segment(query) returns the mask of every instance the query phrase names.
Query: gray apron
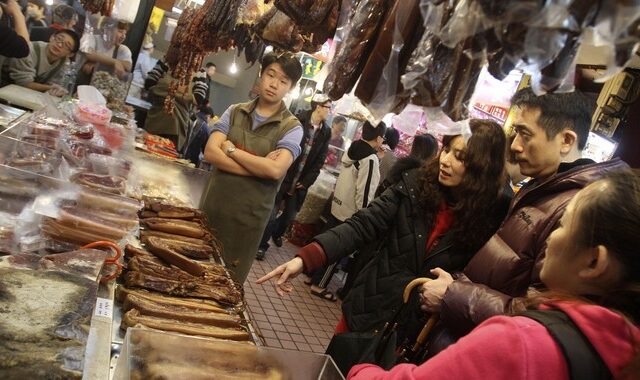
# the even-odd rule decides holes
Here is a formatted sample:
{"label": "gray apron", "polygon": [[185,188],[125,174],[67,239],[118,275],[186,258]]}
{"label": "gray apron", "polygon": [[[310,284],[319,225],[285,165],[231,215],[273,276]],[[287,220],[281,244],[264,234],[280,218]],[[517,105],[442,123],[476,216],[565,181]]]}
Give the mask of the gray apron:
{"label": "gray apron", "polygon": [[[240,284],[244,283],[248,275],[274,203],[276,194],[283,179],[275,181],[253,177],[246,177],[224,172],[216,169],[211,176],[201,208],[207,215],[216,235],[223,245],[223,256],[233,279]],[[278,142],[285,134],[300,123],[282,104],[280,110],[252,131],[252,112],[257,101],[237,105],[231,113],[231,127],[227,138],[239,148],[262,157],[275,150]]]}

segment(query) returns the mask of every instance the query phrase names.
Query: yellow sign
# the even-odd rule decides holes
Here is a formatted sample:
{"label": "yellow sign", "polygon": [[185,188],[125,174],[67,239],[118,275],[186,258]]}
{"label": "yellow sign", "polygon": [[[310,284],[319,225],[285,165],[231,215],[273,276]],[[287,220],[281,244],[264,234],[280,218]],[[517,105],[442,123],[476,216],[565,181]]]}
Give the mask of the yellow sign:
{"label": "yellow sign", "polygon": [[154,7],[149,21],[149,26],[153,31],[155,33],[159,32],[160,24],[164,16],[165,11],[157,7]]}
{"label": "yellow sign", "polygon": [[311,79],[317,74],[319,73],[324,63],[321,61],[309,55],[305,54],[302,60],[303,72],[303,77],[307,79]]}

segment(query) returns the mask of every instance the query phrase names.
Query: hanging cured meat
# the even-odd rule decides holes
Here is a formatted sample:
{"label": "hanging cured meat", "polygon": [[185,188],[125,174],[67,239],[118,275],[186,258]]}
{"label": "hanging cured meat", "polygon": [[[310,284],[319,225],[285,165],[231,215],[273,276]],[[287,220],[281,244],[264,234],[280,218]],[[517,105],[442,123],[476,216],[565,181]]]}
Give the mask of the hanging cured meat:
{"label": "hanging cured meat", "polygon": [[318,25],[325,21],[329,13],[337,2],[336,0],[275,0],[275,6],[281,11],[294,20],[297,24],[302,26],[313,27]]}
{"label": "hanging cured meat", "polygon": [[345,94],[351,91],[361,73],[365,63],[375,42],[375,37],[385,14],[388,1],[382,0],[361,0],[354,12],[354,16],[349,23],[350,27],[346,34],[343,42],[335,56],[328,75],[324,85],[324,92],[333,100],[338,100]]}
{"label": "hanging cured meat", "polygon": [[[422,20],[419,11],[419,0],[409,0],[405,1],[397,1],[388,15],[371,54],[364,68],[356,89],[355,94],[365,105],[371,103],[380,82],[384,85],[398,89],[400,85],[400,74],[404,72],[410,56],[418,41],[415,37],[422,35],[423,28],[421,24]],[[394,50],[394,44],[399,41],[393,41],[397,32],[400,36],[401,49],[395,62],[396,66],[391,69],[396,72],[397,83],[384,83],[392,78],[383,77],[385,68],[392,54],[398,54]],[[395,96],[397,91],[390,87],[389,96]]]}
{"label": "hanging cured meat", "polygon": [[299,52],[302,48],[304,41],[299,28],[292,19],[285,14],[274,7],[261,17],[254,27],[254,32],[265,41],[278,48],[294,52]]}

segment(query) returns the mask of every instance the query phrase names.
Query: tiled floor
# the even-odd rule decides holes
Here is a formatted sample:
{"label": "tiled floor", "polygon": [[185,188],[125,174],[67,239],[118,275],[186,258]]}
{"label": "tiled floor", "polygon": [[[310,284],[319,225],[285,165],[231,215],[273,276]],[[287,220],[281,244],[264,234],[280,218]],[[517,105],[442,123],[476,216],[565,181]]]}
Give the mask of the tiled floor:
{"label": "tiled floor", "polygon": [[[265,261],[255,261],[250,274],[244,285],[246,301],[258,332],[264,339],[266,346],[307,351],[318,353],[324,353],[341,314],[340,301],[334,302],[326,301],[310,294],[310,288],[303,283],[305,276],[301,275],[291,281],[294,287],[293,291],[281,298],[274,289],[273,282],[262,285],[254,284],[256,280],[293,257],[299,248],[286,242],[281,249],[273,246],[268,250]],[[340,276],[335,276],[329,286],[329,290],[334,290],[342,284]]]}

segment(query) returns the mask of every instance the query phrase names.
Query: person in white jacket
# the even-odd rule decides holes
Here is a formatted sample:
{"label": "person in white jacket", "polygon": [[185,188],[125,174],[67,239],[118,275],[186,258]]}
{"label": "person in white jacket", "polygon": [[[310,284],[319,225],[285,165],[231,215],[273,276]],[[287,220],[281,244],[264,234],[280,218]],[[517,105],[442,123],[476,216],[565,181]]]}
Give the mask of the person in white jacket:
{"label": "person in white jacket", "polygon": [[[362,138],[352,143],[347,152],[342,159],[342,169],[337,181],[332,202],[331,214],[325,228],[330,229],[343,222],[362,208],[366,208],[373,199],[380,180],[380,166],[377,152],[383,143],[386,130],[386,125],[381,121],[376,127],[367,121],[362,127]],[[336,301],[336,295],[326,290],[337,266],[337,262],[314,273],[310,282],[306,282],[311,286],[311,294],[330,301]]]}

